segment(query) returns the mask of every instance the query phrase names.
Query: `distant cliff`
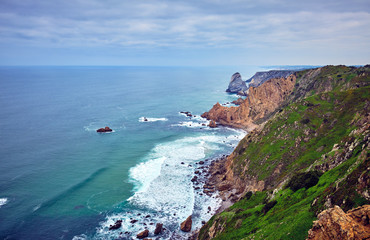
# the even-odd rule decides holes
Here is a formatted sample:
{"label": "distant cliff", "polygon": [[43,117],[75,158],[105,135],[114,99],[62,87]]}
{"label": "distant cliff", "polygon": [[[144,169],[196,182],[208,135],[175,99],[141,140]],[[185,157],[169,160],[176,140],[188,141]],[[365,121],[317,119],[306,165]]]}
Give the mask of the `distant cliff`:
{"label": "distant cliff", "polygon": [[285,78],[292,74],[296,72],[297,71],[289,70],[269,70],[271,71],[264,72],[260,72],[254,73],[256,74],[249,79],[245,81],[250,84],[248,85],[251,87],[257,87],[261,85],[263,83],[273,78]]}
{"label": "distant cliff", "polygon": [[[230,156],[211,167],[211,182],[219,192],[222,200],[234,204],[211,218],[199,232],[198,239],[331,239],[335,237],[343,239],[355,239],[359,236],[368,237],[370,217],[366,205],[370,203],[370,65],[363,67],[329,66],[296,72],[285,78],[271,79],[255,88],[251,88],[248,96],[240,106],[227,108],[217,104],[208,112],[203,115],[226,125],[246,128],[255,127],[238,145]],[[365,210],[353,209],[363,205]]]}
{"label": "distant cliff", "polygon": [[226,91],[227,92],[233,93],[237,93],[240,95],[244,95],[244,91],[248,90],[247,89],[247,86],[245,81],[243,81],[241,76],[240,73],[237,72],[232,75],[232,76],[228,87]]}

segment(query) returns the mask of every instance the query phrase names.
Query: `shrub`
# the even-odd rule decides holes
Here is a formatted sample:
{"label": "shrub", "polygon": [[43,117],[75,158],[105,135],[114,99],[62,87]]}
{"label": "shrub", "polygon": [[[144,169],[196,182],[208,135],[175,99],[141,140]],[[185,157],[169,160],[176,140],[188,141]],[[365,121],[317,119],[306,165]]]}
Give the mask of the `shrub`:
{"label": "shrub", "polygon": [[271,201],[266,204],[265,205],[262,210],[262,213],[265,214],[277,204],[277,202],[278,201],[275,200]]}
{"label": "shrub", "polygon": [[317,171],[310,171],[312,172],[299,173],[293,176],[290,180],[287,185],[287,188],[289,188],[293,190],[294,192],[302,188],[306,188],[307,189],[317,184],[321,175],[321,173]]}

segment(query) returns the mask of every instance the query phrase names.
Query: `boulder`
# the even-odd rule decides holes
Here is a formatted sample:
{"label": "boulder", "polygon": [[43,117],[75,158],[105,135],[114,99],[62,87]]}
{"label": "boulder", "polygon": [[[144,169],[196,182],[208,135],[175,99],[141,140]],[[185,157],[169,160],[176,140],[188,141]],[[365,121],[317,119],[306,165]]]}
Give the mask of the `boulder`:
{"label": "boulder", "polygon": [[238,98],[238,99],[231,102],[236,105],[237,105],[237,106],[242,104],[244,101],[242,98]]}
{"label": "boulder", "polygon": [[237,72],[232,75],[232,76],[228,87],[226,91],[227,92],[233,93],[237,93],[241,92],[242,93],[247,90],[247,86],[245,81],[242,80],[240,73]]}
{"label": "boulder", "polygon": [[216,128],[217,126],[216,122],[213,120],[211,120],[208,126],[211,128]]}
{"label": "boulder", "polygon": [[103,133],[106,132],[112,132],[112,128],[111,130],[107,125],[105,128],[100,128],[96,131],[99,132]]}
{"label": "boulder", "polygon": [[156,226],[154,233],[156,235],[160,234],[162,232],[163,228],[163,224],[159,223],[157,223]]}
{"label": "boulder", "polygon": [[115,230],[120,228],[122,224],[122,220],[117,220],[114,225],[110,225],[109,230]]}
{"label": "boulder", "polygon": [[190,232],[192,227],[192,216],[190,215],[185,221],[181,223],[180,228],[182,231],[186,232]]}
{"label": "boulder", "polygon": [[137,235],[138,240],[139,239],[143,239],[147,237],[148,237],[149,233],[149,229],[148,231],[147,229],[143,231],[138,234]]}

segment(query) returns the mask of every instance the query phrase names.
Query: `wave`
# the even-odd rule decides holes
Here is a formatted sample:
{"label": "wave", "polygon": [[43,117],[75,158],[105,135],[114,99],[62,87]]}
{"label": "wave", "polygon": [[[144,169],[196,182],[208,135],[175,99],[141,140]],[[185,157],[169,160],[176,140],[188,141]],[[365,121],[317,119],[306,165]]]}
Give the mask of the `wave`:
{"label": "wave", "polygon": [[144,117],[140,117],[139,120],[139,122],[151,122],[164,121],[168,121],[168,119],[166,118],[154,118]]}
{"label": "wave", "polygon": [[1,207],[1,206],[5,205],[6,203],[7,205],[8,199],[6,198],[0,198],[0,209]]}
{"label": "wave", "polygon": [[[133,195],[127,201],[128,206],[127,211],[110,215],[101,224],[97,231],[95,239],[108,238],[120,238],[119,232],[130,232],[130,234],[121,237],[134,237],[146,227],[152,233],[155,228],[155,223],[163,223],[165,228],[169,230],[160,238],[165,239],[170,239],[174,237],[169,232],[176,233],[176,239],[186,239],[189,235],[178,231],[180,223],[186,219],[189,215],[193,215],[193,230],[198,229],[202,226],[201,222],[209,220],[220,204],[221,200],[215,196],[201,195],[202,191],[202,184],[196,186],[201,188],[196,190],[191,179],[195,176],[195,172],[200,165],[196,163],[202,160],[211,163],[205,159],[212,156],[217,152],[225,154],[225,149],[232,151],[231,143],[234,146],[244,136],[242,132],[228,131],[227,135],[214,134],[213,132],[201,133],[196,136],[182,138],[174,141],[162,143],[155,146],[149,154],[142,159],[143,161],[130,169],[129,174],[130,180],[135,186]],[[122,225],[119,231],[109,231],[109,226],[114,224],[118,220],[122,220]],[[139,220],[134,224],[130,223],[133,220]],[[212,211],[207,210],[210,206]]]}
{"label": "wave", "polygon": [[109,168],[100,168],[85,179],[64,191],[60,193],[43,203],[38,205],[34,208],[34,211],[52,206],[53,205],[61,199],[66,198],[67,198],[74,192],[79,189],[80,189],[93,180],[99,175],[101,174]]}

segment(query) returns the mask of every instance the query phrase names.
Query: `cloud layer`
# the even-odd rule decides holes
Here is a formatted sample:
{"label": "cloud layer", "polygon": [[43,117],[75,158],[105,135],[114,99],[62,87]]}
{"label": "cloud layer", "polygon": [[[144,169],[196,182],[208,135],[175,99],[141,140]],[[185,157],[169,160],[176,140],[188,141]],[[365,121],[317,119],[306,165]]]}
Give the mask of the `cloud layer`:
{"label": "cloud layer", "polygon": [[161,51],[172,50],[238,49],[244,53],[259,50],[262,55],[270,51],[309,51],[307,50],[325,51],[329,54],[338,51],[356,52],[360,49],[370,49],[369,41],[370,37],[370,4],[366,1],[303,1],[286,1],[272,0],[252,1],[248,0],[216,1],[207,0],[203,1],[120,1],[110,0],[106,1],[88,0],[66,1],[18,0],[1,0],[0,5],[0,43],[4,46],[16,46],[40,48],[90,48],[91,50],[108,48],[113,49],[148,49]]}

